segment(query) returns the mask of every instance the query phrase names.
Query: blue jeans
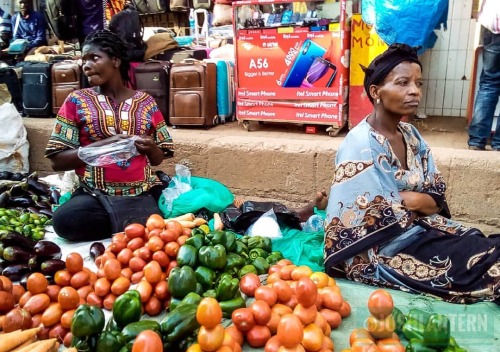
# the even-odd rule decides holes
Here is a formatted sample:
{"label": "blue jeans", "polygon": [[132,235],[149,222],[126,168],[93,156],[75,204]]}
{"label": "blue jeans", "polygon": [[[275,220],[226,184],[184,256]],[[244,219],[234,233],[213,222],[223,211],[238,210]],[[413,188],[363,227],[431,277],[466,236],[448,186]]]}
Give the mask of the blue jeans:
{"label": "blue jeans", "polygon": [[[484,42],[483,57],[483,66],[480,78],[478,91],[476,97],[472,120],[469,127],[469,139],[468,144],[471,146],[484,147],[491,134],[491,130],[494,114],[500,95],[500,34],[495,34],[488,30],[484,29],[483,44]],[[500,149],[500,123],[499,121],[494,129],[495,133],[491,140],[491,146],[495,149]]]}

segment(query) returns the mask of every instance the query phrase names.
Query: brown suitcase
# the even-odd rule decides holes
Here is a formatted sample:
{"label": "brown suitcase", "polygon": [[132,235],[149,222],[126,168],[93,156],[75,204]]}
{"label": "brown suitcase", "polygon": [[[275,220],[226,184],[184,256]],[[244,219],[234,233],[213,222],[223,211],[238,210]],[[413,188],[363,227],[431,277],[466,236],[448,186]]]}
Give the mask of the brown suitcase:
{"label": "brown suitcase", "polygon": [[191,61],[191,62],[179,64],[173,64],[170,73],[170,123],[175,126],[180,126],[185,125],[210,127],[216,125],[218,121],[217,113],[216,88],[216,64],[212,62]]}
{"label": "brown suitcase", "polygon": [[61,61],[53,64],[51,69],[52,81],[52,110],[54,114],[57,114],[60,108],[69,94],[74,91],[80,89],[80,83],[81,69],[77,62],[71,61]]}
{"label": "brown suitcase", "polygon": [[150,94],[155,100],[166,122],[169,123],[169,77],[170,63],[165,61],[158,61],[152,60],[147,62],[141,63],[135,68],[135,77],[136,89]]}

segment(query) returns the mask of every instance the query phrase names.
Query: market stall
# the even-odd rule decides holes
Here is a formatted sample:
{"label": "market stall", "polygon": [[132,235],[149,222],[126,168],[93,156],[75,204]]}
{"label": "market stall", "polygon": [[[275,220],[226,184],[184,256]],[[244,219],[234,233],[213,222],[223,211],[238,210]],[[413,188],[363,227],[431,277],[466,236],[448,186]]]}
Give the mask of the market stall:
{"label": "market stall", "polygon": [[236,59],[236,117],[248,129],[250,121],[271,122],[286,122],[309,125],[312,133],[321,125],[326,125],[330,135],[335,136],[346,122],[347,111],[349,30],[346,17],[346,1],[334,2],[262,1],[251,0],[233,2],[234,15]]}

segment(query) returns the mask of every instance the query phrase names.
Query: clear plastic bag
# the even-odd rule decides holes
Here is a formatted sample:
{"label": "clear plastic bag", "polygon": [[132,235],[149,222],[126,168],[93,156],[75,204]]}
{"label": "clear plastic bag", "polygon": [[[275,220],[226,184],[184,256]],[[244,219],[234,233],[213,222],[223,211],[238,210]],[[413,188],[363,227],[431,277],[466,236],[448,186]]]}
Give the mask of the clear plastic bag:
{"label": "clear plastic bag", "polygon": [[276,215],[273,209],[266,212],[253,224],[247,229],[246,235],[253,236],[258,236],[272,238],[281,238],[282,234],[277,219]]}
{"label": "clear plastic bag", "polygon": [[191,173],[188,167],[184,165],[180,164],[176,164],[175,168],[176,174],[172,179],[171,183],[173,183],[172,187],[165,188],[162,192],[166,209],[170,213],[172,210],[174,200],[178,198],[178,196],[191,190]]}
{"label": "clear plastic bag", "polygon": [[131,138],[122,139],[104,146],[96,147],[80,147],[78,150],[78,157],[86,163],[92,166],[103,166],[113,164],[120,162],[126,161],[139,154],[135,145],[136,136],[129,137]]}

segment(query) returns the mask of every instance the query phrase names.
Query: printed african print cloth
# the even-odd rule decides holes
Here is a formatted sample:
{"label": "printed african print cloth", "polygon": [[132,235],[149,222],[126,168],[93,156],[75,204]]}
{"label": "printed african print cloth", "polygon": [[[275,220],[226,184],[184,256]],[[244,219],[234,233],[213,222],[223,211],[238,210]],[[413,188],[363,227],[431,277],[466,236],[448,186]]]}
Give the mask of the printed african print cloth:
{"label": "printed african print cloth", "polygon": [[[173,149],[173,142],[168,130],[164,119],[154,99],[147,93],[136,91],[133,97],[119,104],[114,103],[109,97],[98,93],[91,88],[71,92],[56,116],[56,122],[45,152],[46,157],[62,151],[86,146],[92,143],[118,134],[139,135],[151,135],[160,149],[164,151],[165,155],[170,154]],[[111,195],[137,195],[149,189],[155,182],[157,178],[151,168],[147,157],[143,155],[138,155],[126,161],[100,167],[95,167],[87,165],[76,170],[80,181],[92,188],[100,189]]]}
{"label": "printed african print cloth", "polygon": [[[411,124],[399,123],[399,130],[403,136],[406,146],[407,169],[403,168],[386,138],[372,128],[365,119],[348,134],[337,152],[335,174],[330,193],[325,231],[324,257],[326,271],[332,274],[339,270],[351,280],[400,289],[404,291],[426,293],[454,302],[472,302],[480,300],[497,300],[500,296],[500,235],[485,236],[477,229],[465,227],[458,222],[451,220],[445,197],[446,186],[427,145],[418,132]],[[399,191],[414,191],[428,193],[440,208],[440,213],[411,220],[411,212],[405,208]]]}

